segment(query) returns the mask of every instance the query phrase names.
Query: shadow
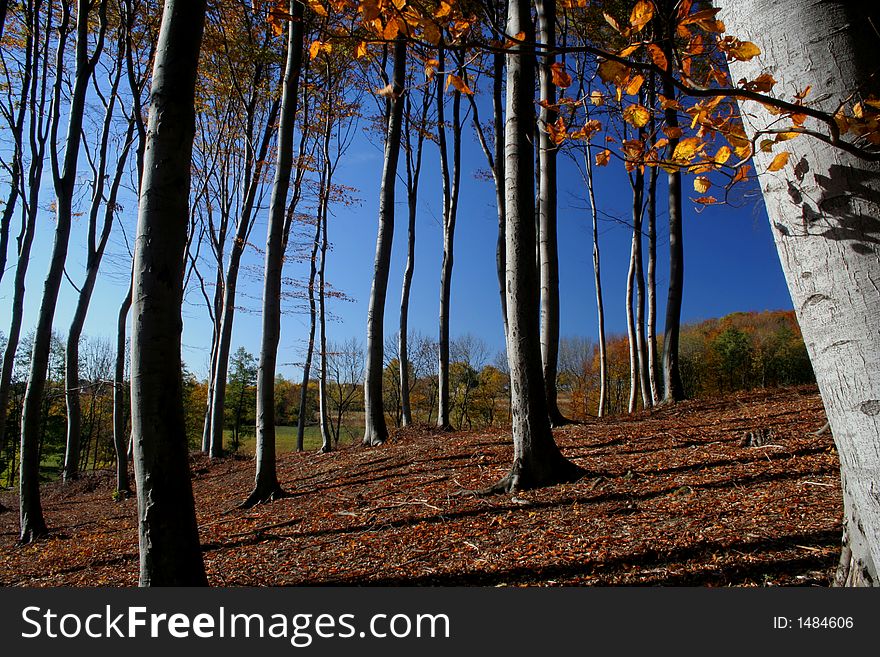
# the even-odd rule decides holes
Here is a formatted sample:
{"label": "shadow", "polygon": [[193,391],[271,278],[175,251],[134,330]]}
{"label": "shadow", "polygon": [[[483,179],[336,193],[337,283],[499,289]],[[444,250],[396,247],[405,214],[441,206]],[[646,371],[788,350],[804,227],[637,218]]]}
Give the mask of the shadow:
{"label": "shadow", "polygon": [[[632,554],[623,554],[606,559],[550,565],[538,568],[522,567],[488,571],[480,569],[409,577],[391,577],[373,578],[366,576],[327,578],[299,585],[308,586],[486,586],[528,584],[539,584],[547,581],[588,576],[599,578],[598,584],[602,584],[601,577],[623,567],[630,569],[682,565],[694,560],[711,562],[720,554],[729,554],[741,559],[742,553],[753,554],[782,553],[799,547],[836,548],[840,545],[840,531],[820,531],[816,532],[793,534],[773,539],[746,540],[730,543],[707,541],[667,551],[647,550]],[[740,583],[748,579],[761,581],[765,575],[798,574],[805,570],[828,569],[838,561],[836,556],[814,556],[791,559],[780,555],[773,560],[746,565],[737,565],[714,572],[696,573],[655,579],[635,584],[640,586],[657,585],[669,586],[692,585],[728,585]]]}

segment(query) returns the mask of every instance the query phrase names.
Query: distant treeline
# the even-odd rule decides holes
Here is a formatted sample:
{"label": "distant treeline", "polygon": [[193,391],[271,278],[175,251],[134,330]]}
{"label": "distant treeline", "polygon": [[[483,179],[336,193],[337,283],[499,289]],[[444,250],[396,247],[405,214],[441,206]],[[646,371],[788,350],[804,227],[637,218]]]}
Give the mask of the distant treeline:
{"label": "distant treeline", "polygon": [[[681,373],[687,397],[711,397],[739,390],[813,383],[814,377],[803,340],[792,310],[755,313],[737,313],[684,326],[681,337]],[[505,427],[509,422],[509,394],[506,355],[493,354],[484,341],[470,334],[452,340],[450,375],[451,420],[455,428],[469,430],[492,426]],[[81,345],[81,400],[83,411],[81,464],[83,471],[113,465],[113,346],[106,340],[83,338]],[[328,344],[328,407],[330,425],[337,443],[358,440],[362,431],[364,351],[355,340],[340,345]],[[571,336],[561,341],[559,376],[560,404],[569,417],[581,419],[596,416],[599,384],[597,347],[591,339]],[[56,335],[52,342],[48,385],[44,399],[41,444],[42,477],[53,478],[59,474],[65,448],[66,412],[64,389],[64,340]],[[225,406],[226,449],[235,452],[244,437],[254,433],[256,396],[256,360],[241,347],[231,358]],[[410,337],[410,397],[414,422],[431,425],[437,422],[436,340],[417,334]],[[5,443],[0,450],[0,486],[14,486],[17,474],[18,428],[30,354],[29,339],[25,339],[16,362]],[[630,386],[629,349],[625,335],[608,340],[608,414],[626,413]],[[187,428],[192,448],[198,449],[202,435],[208,384],[184,368],[183,375]],[[399,366],[395,348],[396,336],[387,341],[384,391],[387,420],[392,427],[402,424]],[[295,426],[299,421],[302,384],[279,376],[276,381],[276,417],[279,425]],[[317,381],[308,382],[303,415],[307,426],[317,422]]]}

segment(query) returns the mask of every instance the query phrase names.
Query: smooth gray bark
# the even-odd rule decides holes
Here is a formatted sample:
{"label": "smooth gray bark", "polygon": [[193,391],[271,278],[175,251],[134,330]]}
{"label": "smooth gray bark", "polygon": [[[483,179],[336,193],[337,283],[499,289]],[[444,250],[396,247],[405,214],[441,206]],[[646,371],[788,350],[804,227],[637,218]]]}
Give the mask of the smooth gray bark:
{"label": "smooth gray bark", "polygon": [[365,380],[364,384],[365,430],[362,442],[366,446],[382,444],[388,437],[382,393],[384,361],[384,313],[394,228],[394,210],[396,175],[400,149],[405,88],[406,60],[406,39],[400,35],[394,42],[392,85],[384,152],[384,160],[379,199],[379,222],[372,283],[367,320]]}
{"label": "smooth gray bark", "polygon": [[[757,150],[754,162],[786,280],[814,369],[840,459],[844,507],[844,538],[837,584],[878,586],[880,571],[880,411],[880,249],[876,235],[880,217],[880,164],[859,158],[816,139],[803,136],[776,146],[770,154]],[[876,76],[876,27],[880,22],[877,4],[821,1],[809,5],[793,0],[747,0],[736,2],[717,1],[730,34],[756,42],[764,52],[760,58],[730,64],[732,79],[751,78],[768,69],[778,81],[774,91],[778,96],[813,85],[808,104],[833,115],[840,104],[880,96],[880,82]],[[775,118],[753,102],[743,104],[744,123],[749,138],[771,125]],[[776,173],[767,170],[772,158],[783,150],[790,153],[788,165]],[[804,127],[825,128],[808,120]]]}
{"label": "smooth gray bark", "polygon": [[[451,173],[450,167],[445,124],[445,104],[442,75],[437,77],[437,110],[438,140],[442,185],[443,228],[443,252],[440,276],[439,328],[438,343],[438,387],[437,426],[445,431],[452,428],[450,417],[451,406],[450,395],[450,316],[451,286],[454,261],[454,237],[456,224],[460,184],[461,138],[461,122],[460,115],[461,91],[453,90],[451,127],[453,136]],[[445,69],[443,45],[438,46],[438,57],[440,71]]]}
{"label": "smooth gray bark", "polygon": [[[648,167],[647,197],[646,202],[647,228],[647,240],[648,246],[646,284],[647,306],[646,331],[648,376],[652,406],[658,404],[660,400],[660,392],[658,378],[658,362],[656,332],[656,293],[657,237],[656,232],[658,167]],[[654,111],[656,100],[655,84],[656,80],[653,71],[648,78],[648,106],[651,111],[651,116],[649,124],[649,133],[654,134],[656,127],[656,123]]]}
{"label": "smooth gray bark", "polygon": [[[48,99],[47,95],[49,63],[49,35],[52,29],[52,10],[46,12],[45,29],[41,21],[42,0],[35,0],[27,9],[30,39],[28,45],[32,52],[30,58],[34,69],[29,78],[30,92],[27,104],[28,123],[28,145],[31,156],[27,174],[27,189],[22,198],[22,227],[17,238],[17,256],[16,273],[14,278],[10,320],[0,373],[0,448],[5,448],[8,434],[7,427],[9,399],[16,353],[19,345],[23,318],[26,278],[37,218],[46,144],[48,137],[49,124],[45,117]],[[24,179],[19,182],[24,186]]]}
{"label": "smooth gray bark", "polygon": [[284,257],[287,199],[293,166],[294,128],[303,55],[303,5],[296,0],[290,0],[291,19],[288,31],[288,42],[278,131],[276,167],[270,201],[265,260],[262,308],[262,337],[257,379],[256,442],[256,471],[254,488],[242,505],[247,507],[281,498],[287,495],[278,482],[276,469],[275,388],[275,374],[280,331],[282,276]]}
{"label": "smooth gray bark", "polygon": [[[684,278],[683,222],[682,199],[682,175],[680,170],[676,169],[668,173],[669,266],[670,270],[665,320],[662,367],[663,371],[663,402],[668,403],[682,400],[684,395],[679,366],[679,340]],[[664,97],[674,98],[676,92],[670,72],[662,77]],[[677,110],[671,107],[665,111],[665,120],[667,128],[677,128],[679,124]],[[669,62],[673,62],[673,35],[666,36],[664,47],[666,57]],[[679,142],[679,138],[669,138],[668,151],[672,154]],[[668,27],[669,32],[674,28]]]}
{"label": "smooth gray bark", "polygon": [[496,492],[512,491],[574,480],[582,476],[582,470],[564,457],[553,440],[543,385],[538,312],[539,302],[538,274],[535,264],[537,238],[535,226],[534,151],[534,99],[535,77],[534,32],[528,0],[514,0],[508,3],[507,33],[515,35],[523,32],[525,41],[507,50],[505,203],[506,225],[506,286],[509,327],[507,337],[507,349],[511,386],[511,421],[514,450],[511,471],[489,490]]}
{"label": "smooth gray bark", "polygon": [[[105,0],[98,5],[99,31],[93,54],[89,56],[89,11],[92,4],[86,0],[78,0],[76,21],[75,70],[73,87],[70,93],[69,110],[63,162],[59,163],[58,133],[62,98],[62,76],[58,76],[54,87],[52,121],[50,132],[50,152],[56,198],[56,226],[48,273],[46,277],[35,330],[31,360],[22,413],[19,486],[20,494],[20,541],[25,544],[46,534],[47,530],[39,497],[39,439],[42,415],[43,395],[45,390],[53,322],[68,249],[73,211],[73,199],[88,83],[103,48],[103,40],[107,24]],[[62,4],[62,21],[60,32],[66,36],[70,19],[68,5]],[[57,53],[56,66],[60,68],[63,63],[66,38],[61,38]]]}
{"label": "smooth gray bark", "polygon": [[[559,410],[557,385],[560,319],[559,276],[557,233],[557,147],[546,128],[557,120],[558,112],[548,105],[556,103],[556,87],[552,81],[551,66],[556,60],[552,54],[541,58],[539,66],[539,87],[542,104],[539,110],[537,207],[538,211],[541,302],[540,308],[541,326],[541,350],[545,393],[551,426],[561,426],[568,422]],[[556,44],[556,0],[536,0],[538,27],[538,40],[552,51]]]}
{"label": "smooth gray bark", "polygon": [[182,396],[181,311],[189,209],[190,171],[195,123],[195,86],[205,11],[205,0],[165,0],[153,72],[133,271],[131,394],[132,416],[132,437],[138,505],[141,586],[187,586],[207,584],[200,547],[188,461],[188,448]]}

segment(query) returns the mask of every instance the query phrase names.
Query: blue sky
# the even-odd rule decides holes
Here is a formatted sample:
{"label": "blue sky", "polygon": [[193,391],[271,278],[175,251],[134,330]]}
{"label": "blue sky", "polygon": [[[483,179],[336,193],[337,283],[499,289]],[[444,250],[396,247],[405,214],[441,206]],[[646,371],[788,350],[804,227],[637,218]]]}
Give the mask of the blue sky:
{"label": "blue sky", "polygon": [[[684,227],[686,261],[683,321],[694,321],[738,311],[791,308],[791,303],[772,241],[764,208],[756,188],[748,187],[737,194],[738,204],[708,207],[698,214],[693,203],[686,200]],[[492,182],[473,175],[487,165],[468,122],[464,140],[462,185],[456,236],[456,254],[452,291],[451,335],[470,333],[484,340],[493,352],[504,348],[495,270],[496,217]],[[377,195],[383,157],[375,138],[357,137],[339,167],[336,181],[357,188],[360,201],[351,207],[336,207],[328,229],[333,246],[327,261],[327,280],[351,300],[330,302],[334,319],[327,328],[331,341],[364,338],[377,224]],[[596,337],[597,327],[591,256],[590,218],[584,185],[576,168],[566,157],[560,157],[559,226],[562,334]],[[441,254],[440,193],[436,146],[426,142],[419,206],[416,266],[410,310],[410,329],[434,336],[436,332]],[[114,339],[117,310],[127,288],[128,264],[125,239],[117,228],[111,240],[85,327],[85,335]],[[631,236],[630,228],[606,216],[599,227],[608,333],[625,333],[624,294]],[[245,309],[236,316],[233,344],[258,353],[261,256],[249,247],[244,260],[239,305]],[[184,361],[199,376],[206,376],[211,330],[202,296],[194,285],[187,292],[184,308]],[[24,333],[33,327],[52,242],[53,221],[50,213],[43,212],[28,273]],[[286,301],[279,355],[280,373],[297,377],[308,328],[308,317],[294,301]],[[613,163],[596,171],[597,204],[602,212],[626,220],[632,196],[624,171]],[[398,184],[397,201],[398,214],[386,313],[386,330],[390,335],[396,329],[405,254],[406,212],[404,188]],[[668,271],[664,173],[661,177],[658,255],[658,331],[662,332]],[[73,231],[66,273],[76,282],[81,281],[85,256],[85,228],[80,219]],[[65,279],[54,326],[61,334],[67,331],[75,301],[74,289]],[[0,331],[8,332],[13,272],[10,267],[0,285]],[[137,209],[129,196],[120,217],[130,241],[133,236]],[[267,210],[261,209],[250,240],[261,247],[265,242]],[[304,279],[307,266],[291,262],[284,275]],[[693,196],[691,176],[685,176],[685,196]],[[51,201],[51,185],[45,185],[44,207]],[[10,251],[9,265],[14,267],[14,254]]]}

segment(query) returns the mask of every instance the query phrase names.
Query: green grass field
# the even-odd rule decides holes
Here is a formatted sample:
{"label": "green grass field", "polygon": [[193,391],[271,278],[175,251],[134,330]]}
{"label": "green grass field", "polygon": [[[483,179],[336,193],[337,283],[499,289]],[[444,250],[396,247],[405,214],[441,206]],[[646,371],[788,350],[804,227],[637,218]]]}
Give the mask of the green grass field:
{"label": "green grass field", "polygon": [[[276,454],[291,452],[296,450],[297,427],[293,426],[276,426]],[[304,450],[309,451],[317,451],[321,445],[320,429],[318,425],[311,425],[306,427],[304,435]],[[344,427],[340,439],[340,446],[350,444],[355,438],[359,438],[362,430],[355,427]],[[255,441],[253,435],[247,435],[242,437],[239,453],[252,456],[255,450]],[[225,445],[228,450],[231,432],[227,430],[224,434]]]}

